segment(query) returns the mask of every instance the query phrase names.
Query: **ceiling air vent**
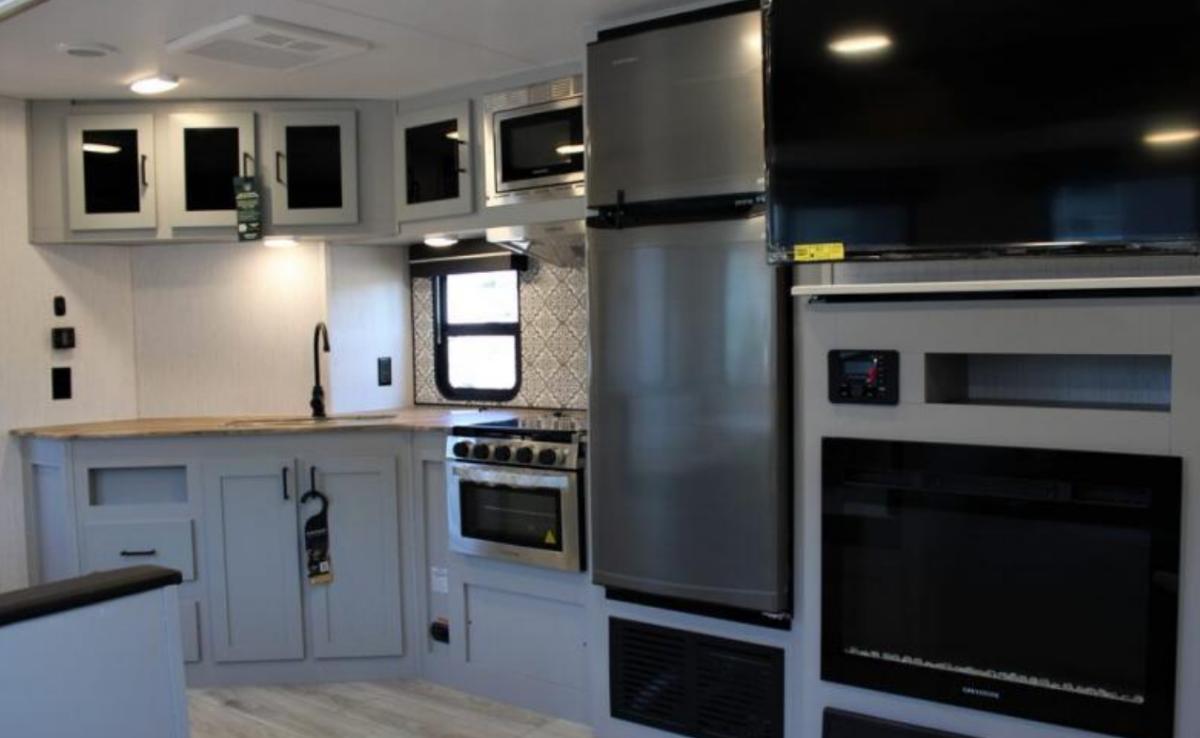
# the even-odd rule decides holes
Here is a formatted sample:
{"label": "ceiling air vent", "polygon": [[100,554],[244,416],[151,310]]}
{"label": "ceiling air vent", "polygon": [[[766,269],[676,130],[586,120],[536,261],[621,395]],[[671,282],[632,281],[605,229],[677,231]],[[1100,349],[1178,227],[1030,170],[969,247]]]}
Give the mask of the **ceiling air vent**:
{"label": "ceiling air vent", "polygon": [[210,59],[259,68],[287,71],[327,62],[365,52],[372,46],[366,41],[285,22],[256,16],[244,15],[200,30],[174,40],[166,45],[170,53],[186,53]]}

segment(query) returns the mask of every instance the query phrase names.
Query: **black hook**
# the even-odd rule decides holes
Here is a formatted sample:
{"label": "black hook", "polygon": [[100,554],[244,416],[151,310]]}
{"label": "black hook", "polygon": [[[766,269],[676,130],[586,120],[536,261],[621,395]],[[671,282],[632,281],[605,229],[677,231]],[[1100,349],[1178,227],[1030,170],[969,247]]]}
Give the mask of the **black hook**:
{"label": "black hook", "polygon": [[300,504],[306,504],[313,499],[319,500],[322,506],[321,510],[316,514],[320,515],[326,513],[329,505],[329,501],[326,495],[316,489],[316,477],[317,469],[313,465],[310,469],[310,490],[303,495],[300,499]]}

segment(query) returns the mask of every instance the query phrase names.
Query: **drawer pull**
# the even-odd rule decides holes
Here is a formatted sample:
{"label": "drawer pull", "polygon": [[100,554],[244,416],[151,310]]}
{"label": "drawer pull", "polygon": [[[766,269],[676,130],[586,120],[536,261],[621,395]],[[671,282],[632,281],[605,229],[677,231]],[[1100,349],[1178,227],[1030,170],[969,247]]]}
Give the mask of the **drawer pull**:
{"label": "drawer pull", "polygon": [[142,550],[120,550],[120,556],[125,557],[148,557],[157,555],[157,549],[144,549]]}

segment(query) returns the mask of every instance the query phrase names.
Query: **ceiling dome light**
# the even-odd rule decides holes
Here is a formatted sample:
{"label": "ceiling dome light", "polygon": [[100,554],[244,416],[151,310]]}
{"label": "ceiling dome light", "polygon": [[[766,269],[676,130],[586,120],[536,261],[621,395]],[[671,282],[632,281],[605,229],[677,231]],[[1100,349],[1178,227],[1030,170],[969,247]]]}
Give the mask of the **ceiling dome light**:
{"label": "ceiling dome light", "polygon": [[139,79],[130,84],[130,90],[138,94],[149,95],[160,94],[175,89],[179,84],[179,77],[172,75],[165,75],[161,74],[150,77]]}
{"label": "ceiling dome light", "polygon": [[1192,143],[1200,140],[1200,128],[1174,128],[1168,129],[1164,128],[1148,132],[1143,137],[1143,142],[1151,146],[1172,146]]}
{"label": "ceiling dome light", "polygon": [[445,234],[432,234],[424,237],[424,244],[429,247],[442,248],[453,246],[459,242],[457,237]]}
{"label": "ceiling dome light", "polygon": [[892,39],[887,35],[880,32],[867,32],[850,34],[833,39],[828,45],[828,49],[835,54],[851,57],[859,57],[882,53],[892,46]]}
{"label": "ceiling dome light", "polygon": [[281,249],[293,248],[297,246],[299,242],[295,237],[289,236],[269,236],[264,238],[263,245],[268,248]]}

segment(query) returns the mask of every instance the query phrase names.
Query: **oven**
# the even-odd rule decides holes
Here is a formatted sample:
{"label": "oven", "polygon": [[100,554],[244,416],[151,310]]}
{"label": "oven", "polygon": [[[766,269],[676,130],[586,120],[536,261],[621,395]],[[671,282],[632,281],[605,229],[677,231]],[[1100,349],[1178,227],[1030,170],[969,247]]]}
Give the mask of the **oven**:
{"label": "oven", "polygon": [[486,202],[488,206],[505,205],[537,199],[578,196],[583,194],[585,148],[582,103],[582,77],[575,75],[485,97],[483,102],[484,116]]}
{"label": "oven", "polygon": [[447,507],[451,550],[466,554],[567,571],[581,571],[584,567],[582,536],[582,473],[577,469],[550,469],[519,467],[450,459],[447,463]]}

